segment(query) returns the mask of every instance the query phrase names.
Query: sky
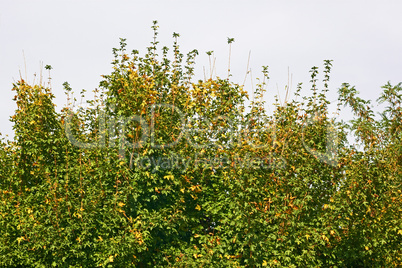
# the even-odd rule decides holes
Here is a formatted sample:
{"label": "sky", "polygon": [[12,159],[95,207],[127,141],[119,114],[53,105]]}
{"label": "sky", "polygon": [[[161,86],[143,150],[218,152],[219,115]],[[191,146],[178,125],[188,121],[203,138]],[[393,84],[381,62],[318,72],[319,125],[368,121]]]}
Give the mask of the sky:
{"label": "sky", "polygon": [[[200,53],[196,60],[196,80],[204,78],[204,67],[209,73],[208,51],[213,51],[216,58],[216,75],[227,78],[229,53],[228,37],[236,39],[231,48],[230,65],[233,82],[243,84],[248,66],[251,71],[244,86],[251,92],[257,77],[262,77],[262,66],[268,65],[270,78],[265,96],[268,106],[278,93],[283,101],[287,84],[293,93],[298,83],[302,81],[305,94],[308,94],[311,67],[316,66],[323,70],[323,60],[333,60],[330,84],[329,101],[336,102],[338,88],[346,82],[356,87],[362,98],[376,100],[382,91],[381,87],[389,81],[394,85],[402,81],[402,1],[339,0],[335,1],[315,0],[258,1],[222,0],[186,0],[110,1],[98,0],[38,1],[1,0],[0,8],[0,133],[13,137],[12,124],[9,120],[16,108],[13,98],[12,84],[19,80],[20,76],[32,84],[41,72],[41,66],[51,65],[51,86],[58,112],[67,103],[62,84],[67,80],[78,95],[82,88],[91,91],[99,86],[101,75],[111,73],[112,48],[119,46],[119,38],[127,38],[127,50],[137,49],[143,55],[152,40],[153,33],[151,27],[154,20],[158,20],[160,48],[165,45],[172,48],[174,31],[180,34],[179,42],[182,53],[197,49]],[[340,116],[349,117],[346,108]],[[49,73],[42,69],[45,81]],[[323,79],[322,71],[318,79]]]}

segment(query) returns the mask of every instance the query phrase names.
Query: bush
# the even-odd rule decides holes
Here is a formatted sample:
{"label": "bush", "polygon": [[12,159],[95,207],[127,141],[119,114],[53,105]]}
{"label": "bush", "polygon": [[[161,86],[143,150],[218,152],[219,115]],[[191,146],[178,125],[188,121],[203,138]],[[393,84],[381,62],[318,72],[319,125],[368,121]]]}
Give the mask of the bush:
{"label": "bush", "polygon": [[[344,83],[339,90],[339,104],[351,107],[355,118],[348,122],[336,122],[329,117],[326,95],[332,62],[324,61],[324,89],[318,90],[318,67],[311,68],[312,95],[299,101],[291,100],[282,105],[276,101],[273,115],[265,111],[263,95],[268,77],[268,67],[263,68],[263,78],[257,86],[251,101],[242,86],[221,78],[193,81],[196,49],[188,53],[185,62],[177,41],[178,34],[174,34],[173,59],[168,58],[168,47],[163,47],[159,57],[156,38],[143,58],[137,51],[127,52],[125,39],[121,39],[120,48],[114,50],[113,73],[104,76],[88,107],[73,110],[71,104],[59,113],[55,111],[50,89],[40,85],[32,86],[22,80],[13,85],[18,108],[11,120],[14,124],[15,141],[2,140],[0,174],[0,230],[0,267],[153,267],[386,267],[402,265],[402,225],[401,200],[402,163],[401,128],[402,117],[401,96],[402,86],[386,84],[378,101],[389,104],[377,121],[368,101],[358,98],[356,88]],[[354,135],[361,147],[348,143],[347,135]],[[65,82],[64,87],[71,103],[73,98],[69,84]],[[300,83],[295,95],[300,96],[302,87]],[[156,37],[158,27],[155,21],[153,28]]]}

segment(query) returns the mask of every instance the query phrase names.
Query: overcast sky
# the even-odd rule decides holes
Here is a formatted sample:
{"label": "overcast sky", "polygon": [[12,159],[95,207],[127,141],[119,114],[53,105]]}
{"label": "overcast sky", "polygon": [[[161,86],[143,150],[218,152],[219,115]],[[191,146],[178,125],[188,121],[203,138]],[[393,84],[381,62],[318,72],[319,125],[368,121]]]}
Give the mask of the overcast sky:
{"label": "overcast sky", "polygon": [[[158,20],[160,45],[172,46],[172,32],[181,34],[179,41],[184,54],[193,49],[199,50],[196,68],[198,78],[203,79],[203,67],[209,70],[208,57],[205,52],[211,50],[215,52],[218,77],[226,77],[229,51],[227,37],[235,38],[232,48],[231,65],[234,82],[243,83],[246,71],[249,54],[251,50],[250,67],[254,78],[261,76],[261,66],[269,65],[270,78],[266,97],[268,104],[278,92],[283,96],[285,87],[288,83],[288,68],[292,76],[293,92],[298,82],[303,82],[305,91],[309,89],[309,70],[313,65],[322,68],[324,59],[334,59],[330,85],[331,89],[329,100],[337,99],[336,91],[344,81],[356,86],[363,98],[376,100],[387,80],[394,84],[402,81],[402,1],[371,1],[367,0],[329,1],[320,0],[310,1],[295,0],[277,1],[218,1],[171,1],[167,0],[151,1],[84,1],[39,1],[1,0],[0,5],[0,133],[12,135],[12,124],[8,121],[16,107],[12,99],[15,93],[11,91],[12,83],[19,79],[19,71],[31,83],[35,73],[39,74],[41,62],[54,68],[51,72],[53,92],[56,96],[57,110],[61,109],[67,102],[61,86],[64,81],[68,81],[77,94],[83,88],[90,91],[98,86],[102,74],[111,73],[112,47],[118,47],[120,37],[127,38],[128,50],[137,49],[143,54],[152,39],[152,20]],[[245,85],[250,89],[252,81],[248,80]]]}

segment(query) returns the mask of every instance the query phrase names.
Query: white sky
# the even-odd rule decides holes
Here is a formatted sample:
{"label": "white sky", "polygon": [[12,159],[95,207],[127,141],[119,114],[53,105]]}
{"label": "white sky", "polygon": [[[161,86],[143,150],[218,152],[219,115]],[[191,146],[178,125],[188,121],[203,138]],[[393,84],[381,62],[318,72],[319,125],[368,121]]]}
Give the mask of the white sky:
{"label": "white sky", "polygon": [[[309,70],[313,66],[323,67],[323,59],[334,59],[330,87],[330,101],[337,100],[336,91],[344,81],[356,86],[363,98],[377,99],[381,91],[380,87],[390,80],[393,85],[402,81],[402,1],[370,1],[366,0],[332,1],[317,0],[313,1],[288,0],[284,1],[239,1],[235,0],[227,1],[177,1],[164,0],[154,1],[84,1],[35,1],[1,0],[0,5],[0,132],[12,136],[12,124],[8,121],[16,107],[12,99],[15,93],[11,91],[12,83],[19,79],[19,71],[25,76],[24,51],[28,81],[33,82],[33,73],[40,73],[40,63],[52,65],[52,87],[59,110],[67,102],[61,86],[64,81],[69,81],[77,96],[82,87],[89,91],[97,87],[102,75],[111,73],[112,48],[119,46],[119,37],[127,38],[128,50],[138,49],[142,55],[152,40],[152,21],[158,19],[160,48],[165,45],[171,48],[173,42],[172,32],[180,33],[179,43],[184,54],[195,48],[199,50],[196,68],[198,78],[203,79],[202,68],[209,69],[207,51],[213,50],[217,59],[218,76],[227,77],[228,52],[227,37],[235,38],[232,48],[231,65],[234,82],[243,83],[246,71],[248,55],[251,49],[250,67],[254,78],[260,76],[261,65],[268,65],[271,77],[266,97],[269,104],[278,90],[283,97],[285,86],[288,82],[288,67],[293,76],[293,92],[298,82],[303,82],[305,93],[309,88]],[[250,79],[245,85],[252,85]]]}

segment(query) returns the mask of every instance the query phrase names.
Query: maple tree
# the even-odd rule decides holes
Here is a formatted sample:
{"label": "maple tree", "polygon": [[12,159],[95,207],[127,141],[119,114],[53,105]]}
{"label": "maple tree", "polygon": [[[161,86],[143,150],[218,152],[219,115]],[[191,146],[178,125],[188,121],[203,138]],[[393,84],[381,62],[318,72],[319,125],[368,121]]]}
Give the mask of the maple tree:
{"label": "maple tree", "polygon": [[[120,48],[114,50],[113,71],[104,77],[87,108],[72,109],[75,103],[72,90],[68,83],[63,84],[70,104],[60,112],[55,111],[51,90],[43,85],[30,85],[22,79],[13,85],[18,108],[10,120],[14,123],[15,137],[14,141],[2,140],[0,151],[0,199],[0,265],[6,267],[164,267],[168,266],[191,267],[397,267],[402,265],[402,204],[401,85],[386,84],[378,102],[388,104],[377,119],[368,101],[361,99],[354,87],[344,83],[339,90],[339,106],[349,106],[355,118],[347,122],[330,119],[326,97],[332,61],[324,61],[323,87],[319,90],[318,67],[311,68],[311,96],[289,100],[283,104],[276,100],[274,113],[270,114],[265,109],[264,93],[269,76],[267,67],[263,67],[263,79],[259,80],[251,99],[243,86],[219,77],[193,81],[196,49],[184,56],[179,49],[178,34],[174,33],[173,58],[169,58],[167,46],[158,51],[158,26],[155,21],[153,28],[155,37],[143,58],[136,49],[128,53],[125,40],[121,39]],[[299,84],[294,97],[300,97],[303,86]],[[359,146],[349,142],[348,135],[355,137]],[[229,46],[235,40],[228,39]]]}

